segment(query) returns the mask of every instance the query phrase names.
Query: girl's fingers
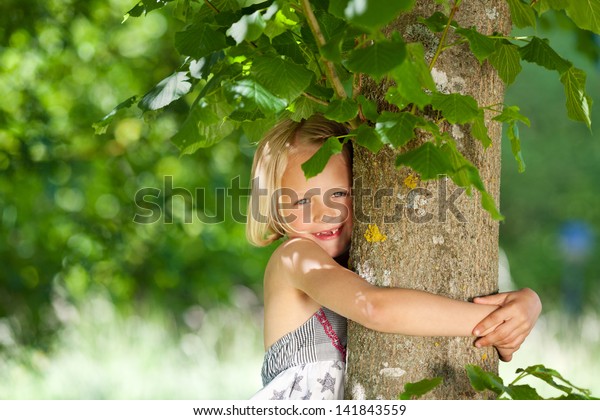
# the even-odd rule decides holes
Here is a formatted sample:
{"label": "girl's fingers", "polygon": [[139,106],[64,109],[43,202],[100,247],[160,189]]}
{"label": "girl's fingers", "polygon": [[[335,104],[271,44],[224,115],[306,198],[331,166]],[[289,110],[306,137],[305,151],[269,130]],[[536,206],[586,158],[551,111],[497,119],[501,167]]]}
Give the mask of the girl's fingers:
{"label": "girl's fingers", "polygon": [[489,334],[476,340],[475,345],[479,347],[491,346],[500,347],[504,347],[508,346],[511,347],[515,344],[521,344],[525,337],[521,328],[515,328],[510,324],[513,324],[509,322],[503,324]]}
{"label": "girl's fingers", "polygon": [[499,356],[500,359],[505,362],[508,362],[512,360],[512,355],[520,348],[518,347],[514,348],[497,348]]}
{"label": "girl's fingers", "polygon": [[490,333],[495,328],[501,324],[507,319],[510,312],[506,310],[502,307],[500,307],[482,320],[474,327],[473,331],[473,335],[478,336],[484,336]]}
{"label": "girl's fingers", "polygon": [[495,305],[501,305],[505,304],[506,299],[508,295],[507,293],[500,293],[496,294],[487,296],[479,297],[474,298],[474,303],[482,304]]}

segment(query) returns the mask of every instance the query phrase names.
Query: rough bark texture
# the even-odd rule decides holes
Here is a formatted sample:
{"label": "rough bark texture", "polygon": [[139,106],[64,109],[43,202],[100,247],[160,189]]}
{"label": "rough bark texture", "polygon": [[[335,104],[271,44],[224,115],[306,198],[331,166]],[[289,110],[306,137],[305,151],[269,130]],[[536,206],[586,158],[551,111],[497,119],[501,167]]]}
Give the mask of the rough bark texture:
{"label": "rough bark texture", "polygon": [[[355,189],[355,226],[352,240],[351,265],[356,272],[375,285],[422,289],[434,293],[464,300],[498,291],[498,224],[481,207],[478,195],[469,198],[448,179],[426,182],[418,181],[415,189],[410,168],[398,170],[394,166],[395,152],[387,148],[375,156],[362,148],[356,151],[354,163]],[[403,390],[403,384],[437,376],[444,376],[444,384],[425,396],[429,399],[469,399],[486,397],[473,391],[463,367],[468,363],[477,364],[488,370],[497,371],[498,359],[494,348],[477,349],[472,345],[474,338],[414,337],[377,333],[350,321],[346,397],[353,399],[395,399]],[[482,105],[503,103],[504,85],[489,64],[480,65],[464,44],[442,53],[431,72],[441,92],[458,92],[471,95]],[[470,136],[468,126],[445,127],[457,141],[459,148],[479,169],[487,189],[499,205],[501,125],[486,119],[493,145],[486,150]],[[476,26],[481,33],[510,32],[510,20],[505,1],[497,0],[464,1],[454,19],[463,27]],[[413,14],[401,18],[388,29],[400,31],[407,42],[419,41],[424,43],[428,60],[433,57],[439,38],[431,34],[416,22],[416,16],[430,16],[438,7],[433,0],[419,0]],[[383,109],[382,88],[366,81],[362,90],[370,97],[377,99]],[[386,239],[381,241],[365,239],[369,224],[377,226]],[[417,146],[425,140],[421,138],[411,142],[404,151]]]}

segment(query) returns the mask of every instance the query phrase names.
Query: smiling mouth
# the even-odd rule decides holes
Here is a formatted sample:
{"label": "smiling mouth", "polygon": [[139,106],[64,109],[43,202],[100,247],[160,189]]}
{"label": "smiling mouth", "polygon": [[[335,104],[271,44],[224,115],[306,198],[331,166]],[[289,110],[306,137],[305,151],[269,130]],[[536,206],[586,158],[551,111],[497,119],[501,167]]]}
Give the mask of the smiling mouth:
{"label": "smiling mouth", "polygon": [[317,238],[322,240],[326,240],[333,239],[339,237],[342,229],[342,226],[331,230],[323,231],[316,233],[312,234]]}

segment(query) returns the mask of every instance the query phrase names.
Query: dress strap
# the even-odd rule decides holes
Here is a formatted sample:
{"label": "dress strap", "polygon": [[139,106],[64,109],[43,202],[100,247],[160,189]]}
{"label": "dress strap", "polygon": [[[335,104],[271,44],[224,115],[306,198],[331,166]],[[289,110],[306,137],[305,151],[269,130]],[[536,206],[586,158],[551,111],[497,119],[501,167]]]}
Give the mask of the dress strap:
{"label": "dress strap", "polygon": [[315,315],[318,320],[323,327],[326,334],[330,339],[334,347],[340,352],[342,356],[344,361],[346,360],[346,350],[326,316],[322,308],[317,311]]}

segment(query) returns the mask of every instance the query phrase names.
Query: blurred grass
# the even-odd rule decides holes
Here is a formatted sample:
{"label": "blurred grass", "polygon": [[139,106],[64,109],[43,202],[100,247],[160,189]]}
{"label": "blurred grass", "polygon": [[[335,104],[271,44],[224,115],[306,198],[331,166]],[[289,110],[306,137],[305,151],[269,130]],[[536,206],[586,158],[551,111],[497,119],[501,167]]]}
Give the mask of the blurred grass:
{"label": "blurred grass", "polygon": [[[103,296],[92,297],[79,308],[68,306],[65,302],[55,303],[64,316],[70,318],[56,338],[53,348],[48,352],[14,345],[0,355],[0,399],[247,399],[260,388],[260,368],[263,356],[262,337],[260,330],[262,315],[258,307],[247,305],[255,302],[249,289],[237,289],[236,306],[220,306],[205,311],[201,307],[192,308],[186,315],[186,330],[177,329],[176,324],[166,312],[159,308],[149,308],[131,316],[119,313],[114,305]],[[0,334],[6,339],[6,328],[0,328]]]}
{"label": "blurred grass", "polygon": [[[93,297],[80,308],[59,305],[63,315],[71,318],[59,335],[52,350],[45,352],[22,346],[11,346],[9,352],[0,353],[0,399],[247,399],[260,388],[260,371],[263,356],[261,322],[262,315],[251,292],[247,289],[237,289],[237,306],[220,306],[205,311],[197,306],[186,314],[187,331],[178,330],[170,316],[161,309],[150,308],[135,315],[120,314],[110,301],[100,296]],[[500,374],[506,383],[514,380],[516,369],[538,364],[555,369],[577,386],[590,389],[593,395],[600,396],[600,381],[597,356],[600,352],[600,317],[592,311],[575,321],[558,311],[543,314],[530,336],[510,363],[500,363]],[[544,397],[558,396],[558,392],[539,380],[522,381],[532,385]],[[0,327],[0,337],[7,331]]]}
{"label": "blurred grass", "polygon": [[[541,316],[532,332],[519,351],[516,352],[511,362],[505,363],[501,362],[499,372],[505,383],[509,383],[517,377],[516,369],[541,364],[556,370],[566,379],[578,387],[589,389],[594,397],[600,397],[600,361],[598,357],[600,353],[600,318],[596,311],[590,310],[578,318],[572,318],[559,311],[553,311],[545,313]],[[539,394],[546,398],[563,395],[561,392],[537,379],[531,378],[519,382],[519,384],[528,384],[537,389]]]}

